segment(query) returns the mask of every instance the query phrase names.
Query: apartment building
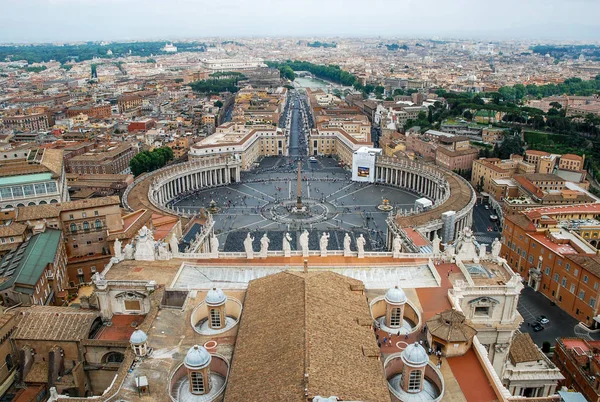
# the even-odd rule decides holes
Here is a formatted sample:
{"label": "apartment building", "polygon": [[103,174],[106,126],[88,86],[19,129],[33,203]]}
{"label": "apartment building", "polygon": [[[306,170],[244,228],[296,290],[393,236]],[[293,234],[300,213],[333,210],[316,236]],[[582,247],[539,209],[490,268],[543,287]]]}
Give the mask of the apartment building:
{"label": "apartment building", "polygon": [[287,151],[287,138],[283,130],[275,128],[271,125],[243,125],[231,122],[217,127],[217,131],[213,134],[192,145],[188,153],[190,160],[195,160],[218,155],[229,157],[240,157],[242,164],[242,169],[250,169],[261,156],[269,156],[284,155]]}
{"label": "apartment building", "polygon": [[16,115],[1,117],[0,121],[5,128],[28,132],[49,130],[50,122],[47,114],[43,113],[31,113],[33,114],[20,115]]}
{"label": "apartment building", "polygon": [[129,143],[110,143],[101,145],[83,154],[75,156],[67,160],[66,164],[66,168],[69,173],[88,174],[120,174],[129,172],[129,163],[138,152],[138,148],[134,145]]}
{"label": "apartment building", "polygon": [[568,225],[569,220],[592,219],[600,213],[600,204],[588,205],[533,209],[505,217],[502,235],[502,245],[501,254],[513,269],[527,279],[530,286],[543,294],[572,316],[592,327],[598,326],[594,318],[598,316],[598,301],[600,297],[600,259],[594,246]]}
{"label": "apartment building", "polygon": [[600,402],[600,381],[599,377],[600,371],[600,341],[592,341],[580,338],[557,338],[553,356],[553,360],[565,378],[559,385],[565,386],[583,394],[588,402]]}
{"label": "apartment building", "polygon": [[67,118],[73,118],[81,114],[88,116],[89,118],[100,119],[106,119],[112,117],[112,109],[110,103],[104,103],[100,104],[91,104],[78,106],[74,106],[67,108],[66,113]]}

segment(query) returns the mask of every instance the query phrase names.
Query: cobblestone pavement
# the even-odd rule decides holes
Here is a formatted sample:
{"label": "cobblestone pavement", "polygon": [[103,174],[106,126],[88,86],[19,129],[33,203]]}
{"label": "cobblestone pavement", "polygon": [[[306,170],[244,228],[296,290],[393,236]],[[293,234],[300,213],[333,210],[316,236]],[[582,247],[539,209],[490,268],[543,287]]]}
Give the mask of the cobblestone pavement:
{"label": "cobblestone pavement", "polygon": [[[316,162],[302,161],[302,198],[325,203],[331,208],[325,219],[320,222],[312,223],[295,222],[285,224],[267,218],[260,212],[265,208],[286,200],[295,200],[297,196],[297,164],[289,157],[269,157],[263,159],[258,167],[251,171],[242,173],[242,182],[223,187],[203,190],[175,202],[176,207],[195,210],[208,206],[213,199],[222,211],[215,215],[215,231],[219,239],[222,251],[243,251],[243,240],[248,232],[252,233],[258,249],[259,239],[265,231],[271,239],[270,250],[280,250],[283,232],[289,231],[293,238],[292,249],[297,246],[295,242],[299,232],[309,229],[311,241],[318,242],[318,237],[324,231],[331,233],[329,250],[342,249],[343,232],[350,232],[354,240],[361,232],[367,240],[366,250],[380,250],[384,247],[386,231],[385,220],[388,214],[376,208],[387,198],[392,206],[407,209],[413,208],[417,195],[400,189],[382,185],[352,182],[348,171],[338,166],[335,158],[318,158]],[[319,249],[316,243],[311,245],[311,249]],[[355,241],[351,245],[355,250]]]}

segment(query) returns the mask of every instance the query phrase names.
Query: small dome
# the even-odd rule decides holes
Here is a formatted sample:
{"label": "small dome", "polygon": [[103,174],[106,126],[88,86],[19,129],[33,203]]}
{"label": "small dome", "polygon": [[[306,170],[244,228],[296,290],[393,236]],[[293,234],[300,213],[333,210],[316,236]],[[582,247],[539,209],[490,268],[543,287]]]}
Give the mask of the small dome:
{"label": "small dome", "polygon": [[137,329],[131,334],[130,339],[130,343],[135,344],[141,344],[147,341],[147,335],[144,331]]}
{"label": "small dome", "polygon": [[427,353],[423,346],[418,343],[414,343],[406,347],[401,356],[403,362],[411,366],[423,366],[427,364],[429,360]]}
{"label": "small dome", "polygon": [[211,305],[220,305],[225,303],[227,299],[227,297],[221,289],[214,288],[210,290],[209,290],[206,296],[205,300],[206,304]]}
{"label": "small dome", "polygon": [[385,301],[391,304],[405,304],[407,300],[406,294],[405,293],[402,289],[397,286],[393,288],[389,289],[385,295]]}
{"label": "small dome", "polygon": [[184,360],[184,363],[187,368],[194,369],[200,369],[206,367],[210,363],[212,358],[209,352],[203,347],[198,345],[194,345],[193,347],[189,349]]}

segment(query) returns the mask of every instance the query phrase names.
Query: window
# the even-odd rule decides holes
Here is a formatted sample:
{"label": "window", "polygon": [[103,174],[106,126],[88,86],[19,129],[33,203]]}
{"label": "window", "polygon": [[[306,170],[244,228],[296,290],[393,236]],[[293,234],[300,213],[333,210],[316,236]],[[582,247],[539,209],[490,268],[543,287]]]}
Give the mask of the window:
{"label": "window", "polygon": [[85,230],[89,230],[89,223],[86,221],[84,221],[83,224],[83,229]]}
{"label": "window", "polygon": [[420,391],[421,389],[421,370],[414,370],[410,372],[409,377],[408,388],[408,392],[413,392]]}
{"label": "window", "polygon": [[579,292],[579,298],[582,300],[584,300],[585,295],[585,291],[581,290]]}
{"label": "window", "polygon": [[191,373],[191,381],[192,393],[204,393],[204,381],[203,376],[201,372],[193,371]]}
{"label": "window", "polygon": [[578,269],[574,269],[574,276],[577,276],[578,274]]}
{"label": "window", "polygon": [[95,222],[95,228],[97,229],[101,229],[102,227],[102,223],[98,218]]}
{"label": "window", "polygon": [[71,233],[72,231],[73,233],[77,231],[77,229],[76,224],[72,223],[70,226]]}
{"label": "window", "polygon": [[88,217],[87,216],[86,212],[82,212],[82,217],[84,218]]}
{"label": "window", "polygon": [[550,268],[548,267],[546,267],[545,272],[546,275],[550,275]]}
{"label": "window", "polygon": [[214,328],[219,328],[221,327],[221,323],[220,314],[219,310],[215,309],[211,309],[210,312],[211,327]]}
{"label": "window", "polygon": [[72,214],[70,214],[69,217],[69,219],[74,219],[74,215]]}
{"label": "window", "polygon": [[594,286],[594,290],[598,290],[599,286],[598,282],[595,282],[593,288]]}
{"label": "window", "polygon": [[521,254],[521,249],[519,246],[517,249],[517,254]]}
{"label": "window", "polygon": [[566,277],[563,277],[562,280],[562,286],[566,288],[567,282],[567,281]]}
{"label": "window", "polygon": [[575,292],[575,288],[576,288],[574,284],[571,284],[570,287],[570,292],[574,294]]}
{"label": "window", "polygon": [[99,212],[98,211],[94,211],[94,215],[97,216],[99,216]]}
{"label": "window", "polygon": [[91,268],[90,268],[92,273],[96,272],[96,267],[95,266],[91,266]]}
{"label": "window", "polygon": [[589,276],[585,275],[583,277],[583,282],[587,284],[588,282],[588,277]]}
{"label": "window", "polygon": [[481,317],[484,316],[489,316],[489,307],[487,306],[484,307],[482,306],[478,307],[475,307],[475,310],[474,315],[477,316]]}
{"label": "window", "polygon": [[595,308],[596,303],[596,299],[594,298],[590,298],[590,302],[589,303],[590,307]]}
{"label": "window", "polygon": [[78,275],[83,275],[83,270],[82,268],[79,268],[77,269]]}
{"label": "window", "polygon": [[533,255],[529,255],[528,261],[530,262],[528,263],[533,263]]}
{"label": "window", "polygon": [[561,266],[562,266],[562,260],[558,260],[558,265]]}
{"label": "window", "polygon": [[402,312],[401,308],[392,308],[390,316],[390,323],[392,327],[398,327],[402,325]]}
{"label": "window", "polygon": [[568,272],[570,271],[570,265],[568,262],[565,267]]}

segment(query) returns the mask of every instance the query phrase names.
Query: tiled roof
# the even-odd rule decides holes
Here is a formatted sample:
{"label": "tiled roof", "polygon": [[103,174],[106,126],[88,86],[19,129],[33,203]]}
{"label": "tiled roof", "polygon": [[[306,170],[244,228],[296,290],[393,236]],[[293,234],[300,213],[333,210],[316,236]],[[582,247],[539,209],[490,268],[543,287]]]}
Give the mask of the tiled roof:
{"label": "tiled roof", "polygon": [[30,220],[46,219],[51,218],[57,218],[61,212],[82,209],[92,208],[110,205],[120,205],[120,200],[118,196],[109,196],[107,197],[102,197],[70,201],[62,203],[41,205],[22,207],[17,208],[17,214],[16,221],[22,222]]}
{"label": "tiled roof", "polygon": [[317,395],[335,395],[342,400],[372,402],[390,402],[390,397],[374,334],[370,326],[372,322],[365,296],[351,289],[364,289],[362,282],[331,272],[312,272],[306,273],[286,271],[249,282],[239,329],[225,398],[225,402],[281,401],[294,402],[306,401],[305,388],[309,399]]}
{"label": "tiled roof", "polygon": [[434,336],[447,342],[467,342],[473,339],[477,332],[474,328],[465,323],[465,316],[461,312],[454,310],[447,310],[438,314],[426,322],[428,331]]}
{"label": "tiled roof", "polygon": [[19,312],[22,316],[17,329],[14,333],[13,338],[23,340],[71,341],[78,341],[87,339],[93,322],[100,314],[94,311],[65,307],[43,306],[32,306]]}
{"label": "tiled roof", "polygon": [[23,234],[27,228],[27,226],[16,222],[12,222],[12,223],[8,225],[4,225],[0,226],[0,237],[18,236]]}
{"label": "tiled roof", "polygon": [[530,334],[526,333],[519,333],[514,336],[510,348],[509,353],[509,357],[512,363],[515,364],[525,362],[536,361],[542,359],[541,353],[530,337]]}
{"label": "tiled roof", "polygon": [[583,268],[599,278],[600,278],[600,255],[591,255],[575,254],[566,256],[566,258],[574,262]]}

